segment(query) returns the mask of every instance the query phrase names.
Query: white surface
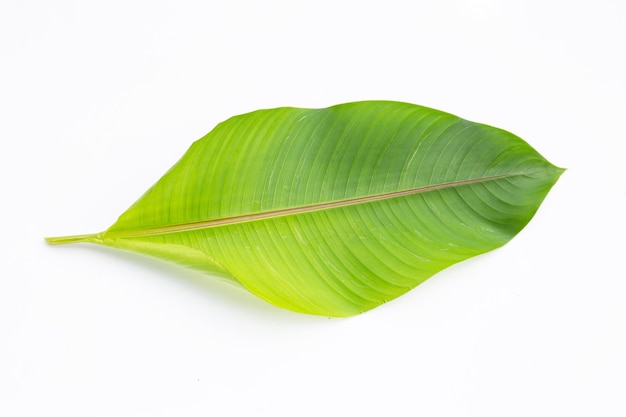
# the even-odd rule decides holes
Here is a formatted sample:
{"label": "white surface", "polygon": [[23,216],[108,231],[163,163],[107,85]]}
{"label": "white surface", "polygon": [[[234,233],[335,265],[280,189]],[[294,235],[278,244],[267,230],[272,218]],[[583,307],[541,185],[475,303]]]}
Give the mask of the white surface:
{"label": "white surface", "polygon": [[[626,315],[624,125],[626,115],[625,4],[619,0],[498,2],[494,0],[407,2],[327,1],[97,2],[4,0],[0,6],[0,165],[2,229],[0,287],[0,415],[7,416],[586,416],[626,416]],[[180,157],[190,144],[229,116],[253,110],[285,105],[319,107],[362,99],[389,99],[422,104],[510,130],[526,139],[553,163],[568,168],[530,225],[506,247],[448,269],[403,297],[362,316],[343,320],[304,316],[274,308],[229,285],[161,262],[90,246],[48,247],[42,236],[103,231]]]}

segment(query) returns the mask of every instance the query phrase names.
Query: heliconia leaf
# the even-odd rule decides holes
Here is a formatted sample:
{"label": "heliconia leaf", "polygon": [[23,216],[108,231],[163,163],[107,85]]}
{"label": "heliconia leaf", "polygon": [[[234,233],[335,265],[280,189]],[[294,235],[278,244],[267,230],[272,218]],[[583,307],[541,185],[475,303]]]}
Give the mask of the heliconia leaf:
{"label": "heliconia leaf", "polygon": [[269,303],[298,312],[331,316],[348,316],[364,312],[401,295],[448,266],[504,245],[528,223],[563,170],[552,165],[523,140],[508,132],[425,107],[405,103],[369,100],[321,109],[282,108],[261,110],[228,119],[195,143],[180,160],[106,231],[96,234],[46,239],[50,243],[90,242],[142,253],[229,277]]}

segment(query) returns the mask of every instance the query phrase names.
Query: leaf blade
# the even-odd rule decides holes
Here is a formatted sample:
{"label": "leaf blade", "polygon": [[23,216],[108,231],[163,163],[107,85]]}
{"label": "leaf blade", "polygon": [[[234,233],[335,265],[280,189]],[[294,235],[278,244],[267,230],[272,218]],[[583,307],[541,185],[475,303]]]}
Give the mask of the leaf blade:
{"label": "leaf blade", "polygon": [[99,237],[98,243],[149,254],[198,268],[227,274],[260,297],[276,305],[300,312],[345,317],[366,311],[400,295],[447,266],[505,244],[527,224],[562,171],[552,165],[524,141],[507,132],[424,107],[394,102],[357,102],[321,109],[284,108],[258,111],[228,119],[195,144],[171,170]]}

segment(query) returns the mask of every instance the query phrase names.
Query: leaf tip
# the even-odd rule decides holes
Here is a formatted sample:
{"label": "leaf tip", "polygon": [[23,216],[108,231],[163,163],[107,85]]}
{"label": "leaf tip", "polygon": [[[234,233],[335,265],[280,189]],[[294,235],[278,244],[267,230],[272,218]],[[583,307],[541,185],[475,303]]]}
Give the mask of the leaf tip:
{"label": "leaf tip", "polygon": [[554,166],[555,174],[556,172],[556,177],[557,179],[560,178],[561,175],[567,171],[567,168],[560,167],[556,166]]}

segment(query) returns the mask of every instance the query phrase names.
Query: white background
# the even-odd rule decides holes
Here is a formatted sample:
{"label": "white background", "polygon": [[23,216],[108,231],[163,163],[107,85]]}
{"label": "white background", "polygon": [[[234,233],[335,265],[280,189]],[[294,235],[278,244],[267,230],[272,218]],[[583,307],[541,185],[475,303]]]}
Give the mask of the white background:
{"label": "white background", "polygon": [[[624,1],[388,1],[111,1],[105,2],[4,0],[0,5],[0,219],[0,416],[626,416],[626,225],[626,175],[623,170],[626,135],[626,17]],[[194,141],[227,117],[261,108],[284,106],[320,107],[362,99],[388,99],[421,104],[510,130],[528,141],[554,164],[568,168],[528,227],[504,248],[451,267],[397,300],[356,318],[334,319],[301,315],[277,309],[226,283],[155,260],[88,245],[49,247],[42,236],[102,231],[170,167]]]}

